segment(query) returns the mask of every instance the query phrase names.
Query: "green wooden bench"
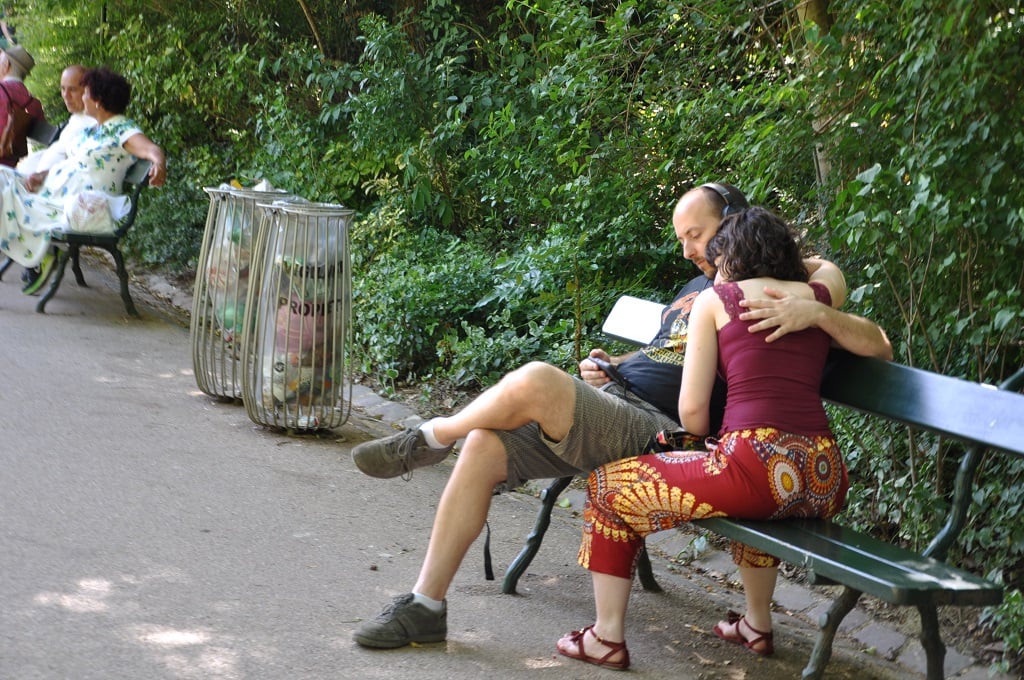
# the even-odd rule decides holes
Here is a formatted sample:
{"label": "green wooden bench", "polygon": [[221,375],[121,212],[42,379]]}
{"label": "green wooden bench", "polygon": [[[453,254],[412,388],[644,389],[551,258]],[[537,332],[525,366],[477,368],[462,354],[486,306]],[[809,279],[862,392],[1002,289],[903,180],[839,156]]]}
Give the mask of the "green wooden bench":
{"label": "green wooden bench", "polygon": [[[825,520],[744,521],[718,517],[696,521],[696,525],[761,550],[806,569],[810,583],[844,586],[820,622],[820,632],[803,677],[812,680],[823,677],[838,626],[864,593],[894,605],[917,607],[921,620],[921,641],[927,657],[927,679],[942,679],[945,650],[940,634],[936,606],[990,606],[1002,602],[1003,586],[943,561],[965,526],[973,494],[975,474],[988,453],[1024,456],[1024,396],[1018,393],[1024,386],[1024,368],[996,388],[872,358],[860,357],[837,351],[829,364],[822,385],[822,397],[834,405],[961,442],[963,450],[945,523],[926,549],[919,553],[899,547]],[[522,551],[506,572],[502,592],[512,593],[539,547],[558,494],[570,483],[571,477],[554,480],[542,494],[542,503],[534,529]],[[648,571],[639,578],[653,580]]]}
{"label": "green wooden bench", "polygon": [[[120,286],[120,293],[127,312],[136,318],[140,316],[132,300],[128,286],[128,276],[119,243],[134,223],[138,211],[140,195],[143,189],[148,185],[151,162],[143,159],[136,159],[126,172],[123,187],[123,193],[129,197],[130,207],[128,214],[123,218],[114,232],[109,234],[68,232],[55,233],[52,238],[52,243],[58,246],[59,256],[49,286],[36,305],[36,312],[44,314],[47,303],[53,298],[60,286],[69,260],[78,285],[87,287],[80,264],[80,251],[82,247],[92,247],[106,250],[113,257]],[[10,265],[9,258],[0,268],[0,279]]]}
{"label": "green wooden bench", "polygon": [[128,277],[123,256],[120,250],[120,241],[133,225],[137,215],[141,192],[149,184],[149,171],[152,165],[150,161],[142,159],[136,159],[126,172],[122,192],[129,197],[130,207],[128,214],[121,221],[117,229],[111,234],[99,234],[70,232],[54,234],[53,242],[57,244],[65,244],[67,248],[59,248],[60,254],[52,280],[46,292],[41,298],[36,307],[37,312],[44,313],[46,304],[56,293],[62,281],[68,261],[72,260],[72,268],[79,286],[87,287],[80,264],[80,248],[89,247],[104,249],[113,257],[120,286],[120,294],[127,312],[136,318],[140,316],[132,300],[128,286]]}

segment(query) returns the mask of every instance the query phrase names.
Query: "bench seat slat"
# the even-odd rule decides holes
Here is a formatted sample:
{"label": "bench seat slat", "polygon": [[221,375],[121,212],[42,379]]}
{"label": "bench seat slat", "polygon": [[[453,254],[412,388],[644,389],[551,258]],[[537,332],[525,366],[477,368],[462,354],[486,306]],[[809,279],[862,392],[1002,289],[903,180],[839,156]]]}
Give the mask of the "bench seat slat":
{"label": "bench seat slat", "polygon": [[913,605],[925,603],[978,606],[996,604],[1002,601],[1002,588],[993,582],[939,561],[892,545],[828,521],[796,519],[773,521],[734,520],[727,518],[707,518],[693,523],[755,548],[765,550],[790,563],[808,568],[818,576],[842,583],[890,603],[900,605]]}

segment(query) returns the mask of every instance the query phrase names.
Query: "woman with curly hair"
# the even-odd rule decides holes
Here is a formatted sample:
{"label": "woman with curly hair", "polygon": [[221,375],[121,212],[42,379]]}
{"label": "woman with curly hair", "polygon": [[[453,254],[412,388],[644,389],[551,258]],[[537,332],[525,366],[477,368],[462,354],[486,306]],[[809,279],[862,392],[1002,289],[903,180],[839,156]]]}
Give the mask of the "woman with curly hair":
{"label": "woman with curly hair", "polygon": [[[766,209],[755,207],[725,218],[719,230],[706,246],[706,259],[717,266],[716,284],[698,296],[691,311],[679,404],[680,421],[687,434],[661,433],[657,452],[606,464],[590,474],[579,563],[592,572],[596,609],[596,623],[560,638],[556,647],[562,655],[618,670],[629,667],[629,656],[625,641],[625,617],[636,561],[646,536],[698,518],[717,516],[753,519],[833,516],[842,508],[848,488],[846,469],[818,393],[831,339],[816,326],[766,342],[767,331],[752,332],[753,321],[741,320],[742,301],[762,297],[767,289],[829,302],[833,293],[824,284],[809,283],[798,242],[789,225]],[[745,615],[732,613],[713,628],[718,636],[764,656],[774,653],[770,608],[779,560],[752,548],[734,543],[733,556],[743,581],[747,606]],[[710,432],[709,405],[717,372],[726,379],[727,399],[722,426],[717,433]]]}

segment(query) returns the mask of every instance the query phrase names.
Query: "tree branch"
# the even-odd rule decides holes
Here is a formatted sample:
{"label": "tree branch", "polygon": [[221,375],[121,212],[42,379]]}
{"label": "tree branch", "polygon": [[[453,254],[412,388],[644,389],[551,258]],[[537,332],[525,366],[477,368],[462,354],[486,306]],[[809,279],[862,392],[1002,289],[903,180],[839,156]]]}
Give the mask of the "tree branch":
{"label": "tree branch", "polygon": [[309,25],[314,38],[319,50],[324,57],[328,56],[324,48],[323,41],[313,16],[306,1],[307,0],[297,0],[302,9]]}

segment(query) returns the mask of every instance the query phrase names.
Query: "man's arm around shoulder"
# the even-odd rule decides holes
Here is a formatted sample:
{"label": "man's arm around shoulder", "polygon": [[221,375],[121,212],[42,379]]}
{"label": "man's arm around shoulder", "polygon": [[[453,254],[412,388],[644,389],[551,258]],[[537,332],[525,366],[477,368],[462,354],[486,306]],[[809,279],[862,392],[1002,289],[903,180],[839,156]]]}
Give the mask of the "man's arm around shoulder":
{"label": "man's arm around shoulder", "polygon": [[771,343],[789,333],[812,327],[818,327],[829,335],[835,344],[855,354],[893,360],[892,346],[884,330],[873,322],[863,317],[838,310],[846,298],[846,283],[841,271],[833,263],[823,260],[812,259],[807,261],[811,281],[823,283],[831,293],[832,307],[813,300],[796,297],[771,288],[765,288],[765,298],[744,300],[739,303],[748,309],[739,318],[758,322],[751,326],[751,332],[774,329],[765,339]]}

